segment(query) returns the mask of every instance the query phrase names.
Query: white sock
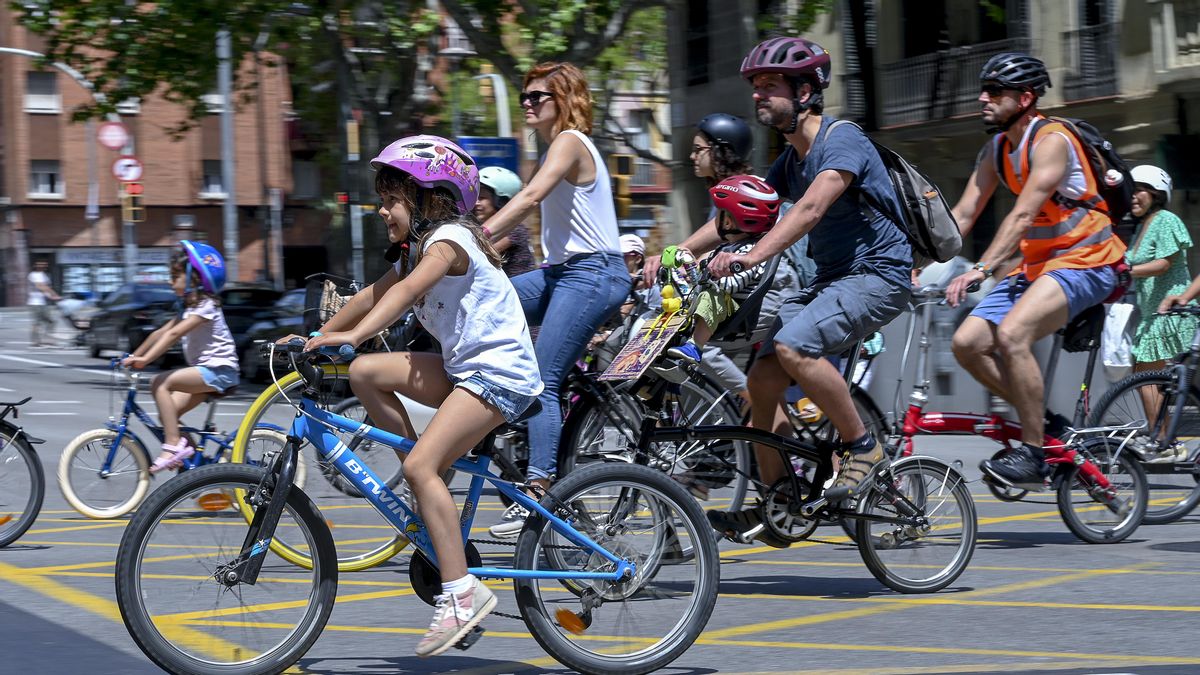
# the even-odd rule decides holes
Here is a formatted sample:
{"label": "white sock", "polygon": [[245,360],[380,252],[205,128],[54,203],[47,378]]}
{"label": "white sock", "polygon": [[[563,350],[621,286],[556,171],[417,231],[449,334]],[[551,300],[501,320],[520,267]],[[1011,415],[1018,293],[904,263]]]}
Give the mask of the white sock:
{"label": "white sock", "polygon": [[476,581],[476,579],[471,573],[459,579],[442,583],[442,592],[449,594],[461,594],[471,589]]}

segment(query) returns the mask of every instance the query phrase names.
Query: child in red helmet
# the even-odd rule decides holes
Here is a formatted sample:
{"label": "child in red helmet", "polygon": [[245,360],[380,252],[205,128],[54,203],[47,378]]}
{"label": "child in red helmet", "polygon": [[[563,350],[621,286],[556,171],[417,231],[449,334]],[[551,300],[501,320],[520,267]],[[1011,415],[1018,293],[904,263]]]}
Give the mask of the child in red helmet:
{"label": "child in red helmet", "polygon": [[[708,190],[718,211],[717,226],[724,240],[707,258],[722,252],[743,253],[750,250],[762,235],[774,225],[779,216],[780,198],[776,191],[761,178],[751,175],[734,175],[720,182]],[[702,291],[695,300],[695,323],[692,335],[685,343],[667,350],[668,356],[696,363],[701,360],[701,349],[711,337],[715,328],[738,309],[738,298],[755,288],[767,266],[766,262],[713,282],[713,286]],[[671,273],[680,285],[688,284],[681,276],[682,268],[676,267]],[[684,248],[673,247],[676,260],[691,253]]]}

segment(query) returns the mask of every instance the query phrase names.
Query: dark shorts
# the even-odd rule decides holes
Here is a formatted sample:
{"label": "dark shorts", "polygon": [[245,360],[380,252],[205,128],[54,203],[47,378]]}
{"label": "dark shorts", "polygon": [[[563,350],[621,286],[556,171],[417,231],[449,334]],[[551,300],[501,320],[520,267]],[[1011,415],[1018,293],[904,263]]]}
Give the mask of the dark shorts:
{"label": "dark shorts", "polygon": [[[1116,287],[1117,277],[1111,266],[1083,269],[1058,269],[1047,272],[1042,275],[1053,278],[1065,293],[1068,304],[1068,322],[1085,310],[1104,301]],[[998,326],[1032,284],[1023,273],[1007,277],[996,285],[972,311],[969,315],[979,317]]]}
{"label": "dark shorts", "polygon": [[777,343],[813,358],[844,353],[857,342],[883,327],[907,308],[911,290],[907,283],[898,285],[873,274],[852,274],[831,282],[819,283],[805,289],[798,295],[783,302],[776,320],[772,339],[764,343],[759,355],[773,354]]}

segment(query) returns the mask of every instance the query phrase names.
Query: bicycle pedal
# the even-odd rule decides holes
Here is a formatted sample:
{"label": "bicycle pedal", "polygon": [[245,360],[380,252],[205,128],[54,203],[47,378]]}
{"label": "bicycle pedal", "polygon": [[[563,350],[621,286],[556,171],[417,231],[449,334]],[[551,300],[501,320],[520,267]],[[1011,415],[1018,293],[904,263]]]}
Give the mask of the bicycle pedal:
{"label": "bicycle pedal", "polygon": [[478,625],[473,628],[456,643],[455,647],[461,650],[467,650],[472,646],[483,636],[485,629]]}

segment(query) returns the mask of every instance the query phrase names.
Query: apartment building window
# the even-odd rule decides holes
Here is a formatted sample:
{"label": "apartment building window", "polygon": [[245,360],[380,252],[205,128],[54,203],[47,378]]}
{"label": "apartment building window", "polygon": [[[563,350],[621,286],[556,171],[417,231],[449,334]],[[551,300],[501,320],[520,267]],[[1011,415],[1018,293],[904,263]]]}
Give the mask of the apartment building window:
{"label": "apartment building window", "polygon": [[[634,110],[629,113],[629,130],[632,134],[632,146],[637,149],[650,150],[651,138],[650,128],[653,123],[653,112],[649,110]],[[652,161],[639,156],[634,159],[634,172],[630,184],[634,186],[655,186]]]}
{"label": "apartment building window", "polygon": [[64,198],[64,188],[61,177],[59,160],[31,160],[29,191],[29,198]]}
{"label": "apartment building window", "polygon": [[25,111],[33,113],[61,113],[61,97],[58,90],[56,72],[49,72],[31,71],[26,73]]}
{"label": "apartment building window", "polygon": [[305,160],[296,160],[292,161],[294,187],[291,196],[296,199],[312,199],[319,196],[320,186],[320,171],[316,162]]}
{"label": "apartment building window", "polygon": [[225,199],[228,195],[223,183],[221,160],[203,160],[202,165],[202,183],[199,197],[203,199]]}

